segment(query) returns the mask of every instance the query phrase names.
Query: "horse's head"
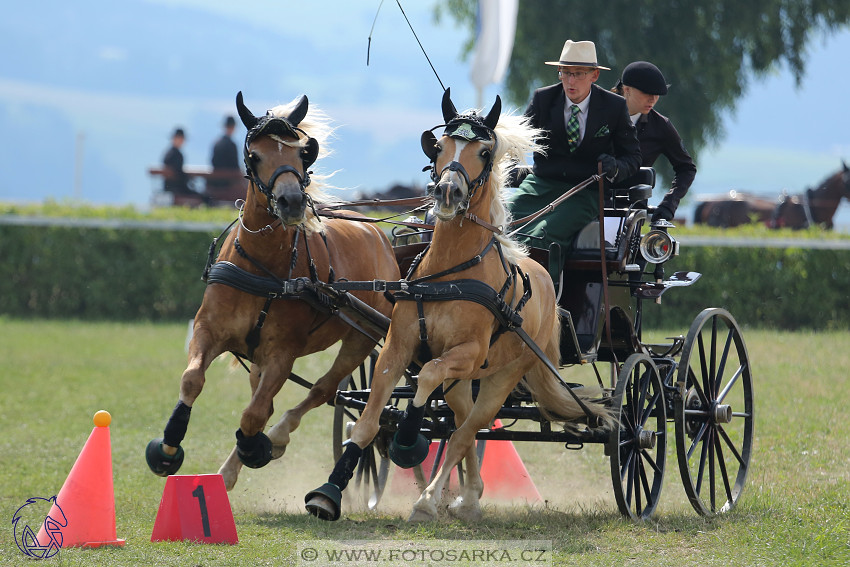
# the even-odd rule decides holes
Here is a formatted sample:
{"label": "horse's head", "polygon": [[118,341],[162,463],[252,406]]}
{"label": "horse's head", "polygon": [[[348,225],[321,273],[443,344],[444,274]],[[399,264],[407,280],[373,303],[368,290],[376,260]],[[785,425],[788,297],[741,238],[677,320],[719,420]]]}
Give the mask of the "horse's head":
{"label": "horse's head", "polygon": [[303,95],[291,105],[275,108],[258,118],[244,105],[241,90],[236,97],[238,114],[248,131],[244,145],[244,161],[247,175],[252,183],[267,199],[266,207],[269,214],[289,226],[301,224],[305,221],[309,196],[306,189],[311,181],[308,169],[315,161],[319,152],[319,143],[298,126],[308,113],[308,99]]}
{"label": "horse's head", "polygon": [[[450,89],[445,90],[442,101],[442,108],[445,124],[424,132],[421,138],[422,149],[431,161],[431,182],[428,187],[429,193],[434,200],[434,212],[438,219],[448,221],[466,212],[477,189],[486,184],[493,168],[497,140],[494,130],[501,114],[501,99],[497,96],[493,106],[485,117],[475,112],[459,114],[450,98]],[[444,133],[438,141],[433,130],[445,125]]]}

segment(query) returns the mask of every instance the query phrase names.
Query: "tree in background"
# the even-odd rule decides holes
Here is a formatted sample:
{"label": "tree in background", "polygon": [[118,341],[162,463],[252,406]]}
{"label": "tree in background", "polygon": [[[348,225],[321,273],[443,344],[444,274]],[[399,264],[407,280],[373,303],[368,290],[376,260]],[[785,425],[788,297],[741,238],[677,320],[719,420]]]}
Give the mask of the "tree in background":
{"label": "tree in background", "polygon": [[[507,99],[524,110],[534,88],[558,82],[554,68],[542,63],[557,58],[566,39],[595,41],[600,64],[611,67],[611,72],[603,71],[597,84],[608,89],[617,82],[624,67],[634,60],[647,60],[657,64],[672,87],[659,104],[659,111],[672,119],[690,152],[696,157],[702,148],[721,139],[723,134],[721,119],[723,111],[734,110],[736,102],[753,80],[770,72],[781,62],[786,62],[800,85],[805,71],[806,50],[812,38],[822,36],[850,23],[850,2],[842,0],[606,0],[602,2],[567,0],[520,0],[514,45],[506,79]],[[470,28],[471,34],[464,51],[467,56],[475,43],[477,0],[448,0],[437,12],[438,18],[447,13]],[[669,180],[672,171],[664,160],[660,160],[661,174]],[[777,120],[791,120],[790,108],[787,116],[778,116]]]}

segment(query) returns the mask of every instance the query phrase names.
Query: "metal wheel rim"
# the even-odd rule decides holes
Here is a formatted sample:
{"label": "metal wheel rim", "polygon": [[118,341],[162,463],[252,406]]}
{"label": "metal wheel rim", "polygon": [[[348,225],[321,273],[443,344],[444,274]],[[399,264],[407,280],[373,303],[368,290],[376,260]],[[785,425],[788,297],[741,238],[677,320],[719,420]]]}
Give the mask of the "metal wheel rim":
{"label": "metal wheel rim", "polygon": [[[714,308],[704,310],[694,321],[688,333],[682,353],[677,379],[677,394],[675,398],[675,432],[679,467],[685,491],[692,506],[701,515],[710,516],[727,512],[735,506],[739,499],[748,473],[752,447],[754,418],[752,381],[749,357],[737,322],[726,310]],[[723,406],[728,406],[729,422],[723,415]]]}
{"label": "metal wheel rim", "polygon": [[[656,509],[662,488],[666,455],[666,411],[663,386],[657,368],[650,357],[642,353],[635,353],[628,358],[620,371],[612,401],[620,426],[609,438],[607,450],[611,460],[611,470],[614,492],[619,510],[625,516],[635,520],[648,519]],[[636,443],[642,431],[655,431],[655,446],[651,448],[642,448]]]}

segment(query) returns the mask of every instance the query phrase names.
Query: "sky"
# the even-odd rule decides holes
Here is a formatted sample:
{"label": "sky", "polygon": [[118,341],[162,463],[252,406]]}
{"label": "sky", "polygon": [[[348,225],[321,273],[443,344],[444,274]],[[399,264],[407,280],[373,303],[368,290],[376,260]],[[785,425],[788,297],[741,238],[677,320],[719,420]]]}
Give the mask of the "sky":
{"label": "sky", "polygon": [[[0,64],[0,201],[77,200],[148,207],[161,182],[149,177],[147,169],[160,163],[176,125],[187,130],[186,165],[207,165],[224,116],[235,112],[234,97],[239,90],[255,114],[304,94],[333,118],[337,128],[332,155],[316,165],[322,172],[336,171],[333,181],[342,197],[385,189],[395,183],[424,186],[427,182],[419,139],[422,131],[440,123],[441,83],[452,88],[452,97],[459,110],[476,106],[477,96],[469,78],[469,60],[460,58],[468,33],[447,17],[437,25],[432,14],[437,0],[402,1],[402,6],[432,64],[425,57],[395,1],[380,0],[300,2],[277,0],[124,0],[116,3],[105,0],[42,0],[5,6],[0,26],[0,50],[7,55]],[[784,66],[765,79],[753,80],[734,112],[724,115],[725,138],[700,154],[692,196],[722,193],[735,189],[776,196],[783,190],[795,193],[815,185],[850,159],[850,116],[844,100],[850,89],[850,29],[835,35],[815,38],[809,45],[806,74],[799,89]],[[838,222],[850,229],[850,202],[840,206]],[[490,85],[483,96],[488,109],[502,85]],[[787,124],[796,108],[803,116],[791,133]],[[246,132],[240,127],[235,135],[238,144]],[[541,54],[541,63],[558,54]]]}

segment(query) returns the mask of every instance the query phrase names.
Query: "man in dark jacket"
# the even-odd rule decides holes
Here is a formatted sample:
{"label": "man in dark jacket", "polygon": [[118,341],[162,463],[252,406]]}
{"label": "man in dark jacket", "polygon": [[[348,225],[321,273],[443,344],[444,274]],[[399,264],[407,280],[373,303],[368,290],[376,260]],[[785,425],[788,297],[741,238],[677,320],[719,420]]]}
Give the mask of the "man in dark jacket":
{"label": "man in dark jacket", "polygon": [[642,156],[642,166],[651,167],[662,153],[668,159],[674,171],[671,188],[663,198],[652,217],[653,221],[661,219],[672,220],[680,202],[687,192],[695,177],[696,167],[681,138],[676,129],[668,118],[653,109],[660,97],[667,94],[669,86],[658,68],[651,63],[644,61],[636,61],[627,65],[623,72],[621,80],[615,88],[615,92],[625,97],[631,118],[635,123]]}
{"label": "man in dark jacket", "polygon": [[[568,190],[598,172],[598,163],[602,164],[603,175],[607,181],[616,183],[635,174],[641,163],[640,147],[623,98],[595,85],[601,70],[611,70],[598,64],[594,42],[567,40],[559,60],[544,62],[558,67],[560,83],[536,90],[525,113],[535,127],[545,130],[546,134],[542,142],[546,147],[545,152],[535,152],[532,172],[520,185],[510,200],[510,209],[515,219],[527,216],[541,209]],[[589,222],[598,217],[598,184],[594,183],[579,192],[552,211],[536,219],[522,229],[520,238],[532,245],[547,248],[551,242],[558,242],[565,251],[570,248],[576,234]]]}
{"label": "man in dark jacket", "polygon": [[215,143],[212,150],[211,163],[213,168],[212,173],[222,176],[218,178],[214,176],[207,180],[207,192],[211,198],[219,200],[227,200],[246,196],[242,180],[237,145],[232,139],[236,123],[233,116],[227,116],[224,123],[224,133]]}
{"label": "man in dark jacket", "polygon": [[168,149],[163,158],[163,166],[166,171],[163,190],[167,192],[171,192],[177,195],[183,195],[195,193],[188,187],[188,177],[184,170],[184,158],[181,149],[185,141],[185,134],[183,128],[177,128],[172,135],[170,148]]}

